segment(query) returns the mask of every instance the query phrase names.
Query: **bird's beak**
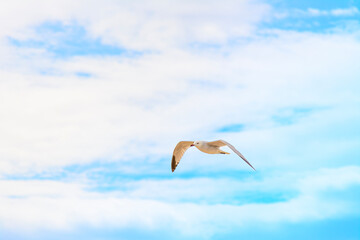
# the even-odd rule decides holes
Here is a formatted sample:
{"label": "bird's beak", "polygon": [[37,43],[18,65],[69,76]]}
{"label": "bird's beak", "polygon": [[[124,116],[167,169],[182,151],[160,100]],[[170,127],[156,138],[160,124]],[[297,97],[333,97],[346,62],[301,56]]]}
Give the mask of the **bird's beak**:
{"label": "bird's beak", "polygon": [[194,145],[195,144],[191,144],[190,147],[193,147]]}

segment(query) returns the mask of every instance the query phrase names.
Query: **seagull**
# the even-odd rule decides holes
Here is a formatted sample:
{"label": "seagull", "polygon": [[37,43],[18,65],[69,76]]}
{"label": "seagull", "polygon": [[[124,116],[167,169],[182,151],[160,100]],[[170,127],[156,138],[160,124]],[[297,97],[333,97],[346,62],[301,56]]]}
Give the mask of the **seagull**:
{"label": "seagull", "polygon": [[225,146],[227,146],[246,162],[248,165],[256,171],[255,169],[247,160],[234,146],[227,142],[223,140],[218,140],[209,142],[205,141],[180,141],[176,146],[173,153],[171,166],[172,170],[172,172],[174,172],[182,157],[188,148],[195,146],[196,148],[205,153],[212,154],[231,154],[229,153],[221,150],[220,147]]}

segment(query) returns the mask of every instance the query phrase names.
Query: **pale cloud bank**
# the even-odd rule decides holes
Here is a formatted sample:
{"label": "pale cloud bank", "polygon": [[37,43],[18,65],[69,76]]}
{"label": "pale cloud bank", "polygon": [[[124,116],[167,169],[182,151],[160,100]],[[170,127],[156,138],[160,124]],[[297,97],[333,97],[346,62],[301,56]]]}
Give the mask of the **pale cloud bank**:
{"label": "pale cloud bank", "polygon": [[[190,201],[180,201],[168,200],[153,196],[146,200],[150,182],[134,182],[135,185],[127,186],[127,190],[104,193],[90,192],[84,189],[91,187],[84,183],[65,183],[54,181],[17,181],[1,180],[0,215],[0,222],[2,227],[8,230],[23,229],[25,234],[30,232],[35,233],[42,230],[63,231],[73,231],[77,226],[117,228],[132,227],[153,230],[165,227],[177,230],[180,234],[189,235],[209,236],[226,229],[236,227],[246,227],[254,224],[308,221],[357,214],[354,210],[355,199],[344,199],[340,194],[354,186],[359,188],[360,182],[360,167],[344,167],[336,169],[326,169],[307,173],[306,176],[285,174],[281,178],[281,182],[268,178],[258,181],[251,180],[239,181],[232,179],[217,181],[211,179],[169,180],[170,185],[160,180],[158,186],[152,186],[153,191],[169,192],[177,198],[181,199],[185,195],[197,198],[196,194],[205,194],[207,199],[217,198],[224,193],[223,187],[226,186],[235,194],[246,191],[250,188],[271,188],[284,186],[298,193],[295,196],[285,201],[269,203],[262,203],[228,204],[224,203],[208,204],[201,204]],[[341,193],[331,197],[321,194],[328,191]]]}

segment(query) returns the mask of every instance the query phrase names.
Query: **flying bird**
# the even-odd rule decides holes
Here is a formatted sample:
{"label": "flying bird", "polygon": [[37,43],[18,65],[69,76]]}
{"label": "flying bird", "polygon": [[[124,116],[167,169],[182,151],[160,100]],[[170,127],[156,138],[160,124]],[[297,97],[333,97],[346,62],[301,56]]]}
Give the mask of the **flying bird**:
{"label": "flying bird", "polygon": [[217,140],[215,141],[210,142],[204,141],[180,141],[176,146],[173,153],[172,162],[171,164],[172,172],[174,172],[182,157],[188,148],[194,146],[201,151],[205,153],[212,154],[231,154],[220,149],[220,147],[225,146],[227,146],[246,162],[249,166],[255,170],[255,169],[247,160],[234,146],[227,142],[223,140]]}

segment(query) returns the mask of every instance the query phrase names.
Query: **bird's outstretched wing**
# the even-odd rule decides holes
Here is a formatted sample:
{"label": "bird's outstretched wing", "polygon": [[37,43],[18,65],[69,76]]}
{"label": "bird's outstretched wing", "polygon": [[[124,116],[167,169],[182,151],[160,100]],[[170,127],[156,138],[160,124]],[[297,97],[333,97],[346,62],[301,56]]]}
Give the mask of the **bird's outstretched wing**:
{"label": "bird's outstretched wing", "polygon": [[179,163],[182,157],[186,151],[194,142],[192,141],[180,141],[176,146],[173,152],[173,155],[171,165],[172,171],[173,173],[175,169]]}
{"label": "bird's outstretched wing", "polygon": [[256,171],[255,169],[248,161],[234,146],[227,142],[223,140],[216,140],[218,141],[208,142],[209,146],[210,145],[218,147],[227,146],[233,151],[240,157],[252,168]]}
{"label": "bird's outstretched wing", "polygon": [[208,142],[208,144],[212,146],[219,147],[225,146],[228,145],[224,142],[226,141],[220,140],[215,140],[217,141]]}

